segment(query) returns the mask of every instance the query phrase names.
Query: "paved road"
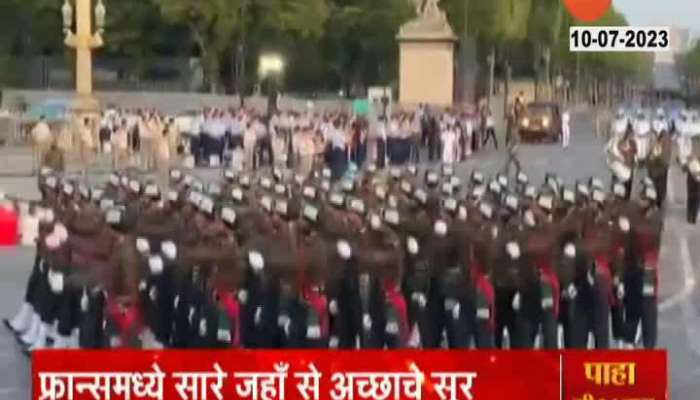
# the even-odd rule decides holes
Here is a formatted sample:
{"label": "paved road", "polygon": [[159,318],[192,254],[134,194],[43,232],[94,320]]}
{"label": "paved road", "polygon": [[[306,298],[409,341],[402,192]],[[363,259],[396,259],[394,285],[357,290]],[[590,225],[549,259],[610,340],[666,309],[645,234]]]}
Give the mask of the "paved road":
{"label": "paved road", "polygon": [[[659,320],[660,332],[660,346],[668,350],[670,363],[671,395],[672,399],[694,399],[700,390],[700,293],[695,286],[695,277],[700,267],[700,229],[688,226],[684,221],[685,186],[684,177],[678,170],[672,170],[669,188],[669,204],[661,252],[661,312]],[[608,176],[602,151],[603,143],[593,136],[593,119],[590,115],[580,114],[574,116],[571,148],[565,150],[555,145],[524,145],[518,154],[525,171],[534,181],[541,181],[546,172],[555,171],[568,183],[595,175],[607,180]],[[0,250],[0,315],[11,315],[18,305],[28,273],[33,252],[28,249]],[[28,398],[30,364],[21,354],[13,338],[6,332],[0,332],[0,400]],[[481,153],[457,168],[464,179],[472,169],[478,168],[491,174],[503,167],[506,158],[502,151],[489,150]],[[35,196],[35,181],[28,178],[14,177],[0,177],[0,190],[22,194],[26,196]]]}

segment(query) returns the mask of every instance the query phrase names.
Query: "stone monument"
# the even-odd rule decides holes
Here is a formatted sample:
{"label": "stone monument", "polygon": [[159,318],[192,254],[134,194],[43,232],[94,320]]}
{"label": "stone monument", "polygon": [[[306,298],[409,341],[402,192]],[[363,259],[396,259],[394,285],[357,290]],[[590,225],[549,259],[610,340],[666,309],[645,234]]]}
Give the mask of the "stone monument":
{"label": "stone monument", "polygon": [[438,0],[413,0],[416,7],[417,17],[402,26],[397,36],[400,47],[400,71],[399,100],[401,104],[409,105],[423,103],[446,106],[453,104],[454,88],[454,54],[457,38],[447,20],[444,12],[437,6]]}

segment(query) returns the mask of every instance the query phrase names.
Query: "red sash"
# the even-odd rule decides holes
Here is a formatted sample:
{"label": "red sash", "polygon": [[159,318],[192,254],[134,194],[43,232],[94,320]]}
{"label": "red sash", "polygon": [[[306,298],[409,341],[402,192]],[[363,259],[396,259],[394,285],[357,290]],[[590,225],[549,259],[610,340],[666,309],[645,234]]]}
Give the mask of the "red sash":
{"label": "red sash", "polygon": [[398,314],[400,327],[400,336],[402,343],[406,343],[408,339],[409,329],[407,306],[405,299],[398,289],[396,283],[391,279],[386,279],[383,284],[384,293],[388,301],[394,308]]}
{"label": "red sash", "polygon": [[321,332],[321,337],[324,338],[328,336],[330,329],[330,317],[328,311],[328,303],[326,295],[322,294],[318,287],[311,284],[307,281],[305,272],[308,265],[304,244],[302,243],[298,248],[298,268],[297,278],[298,286],[301,290],[302,297],[310,306],[317,315],[319,319],[319,323]]}
{"label": "red sash", "polygon": [[130,333],[138,334],[143,328],[142,313],[139,305],[134,305],[127,307],[121,306],[115,299],[111,298],[107,300],[107,310],[109,316],[115,324],[120,334],[121,344],[122,347],[126,347]]}
{"label": "red sash", "polygon": [[617,296],[614,295],[612,288],[612,272],[609,259],[607,255],[603,254],[595,257],[596,271],[599,276],[610,288],[608,295],[610,304],[613,305],[617,305],[618,301]]}
{"label": "red sash", "polygon": [[495,328],[495,291],[493,286],[487,275],[483,273],[483,269],[478,262],[473,262],[471,270],[472,275],[477,291],[486,297],[489,307],[489,325],[493,331]]}
{"label": "red sash", "polygon": [[649,250],[644,253],[644,268],[652,268],[655,272],[656,277],[655,282],[655,293],[658,293],[659,289],[659,276],[658,261],[659,255],[658,250]]}
{"label": "red sash", "polygon": [[240,347],[240,341],[241,322],[240,313],[240,305],[236,297],[232,292],[225,292],[223,291],[218,293],[219,297],[219,304],[224,310],[229,318],[234,324],[231,345],[233,347]]}
{"label": "red sash", "polygon": [[328,311],[328,304],[327,297],[321,293],[318,287],[313,287],[310,285],[306,284],[302,286],[302,297],[309,303],[311,307],[318,315],[321,332],[321,337],[325,338],[328,335],[330,323]]}
{"label": "red sash", "polygon": [[538,267],[541,273],[542,279],[545,283],[550,285],[552,287],[553,303],[553,310],[555,318],[557,318],[559,314],[560,298],[561,293],[560,283],[556,274],[554,270],[550,264],[541,262],[537,264]]}

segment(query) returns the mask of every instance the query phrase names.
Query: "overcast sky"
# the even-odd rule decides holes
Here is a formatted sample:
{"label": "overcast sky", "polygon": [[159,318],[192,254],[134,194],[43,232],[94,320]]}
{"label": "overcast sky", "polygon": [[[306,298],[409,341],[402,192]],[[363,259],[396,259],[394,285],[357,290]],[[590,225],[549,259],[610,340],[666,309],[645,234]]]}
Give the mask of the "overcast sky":
{"label": "overcast sky", "polygon": [[673,26],[689,28],[698,34],[700,29],[700,0],[613,0],[613,4],[626,15],[631,25],[650,25]]}

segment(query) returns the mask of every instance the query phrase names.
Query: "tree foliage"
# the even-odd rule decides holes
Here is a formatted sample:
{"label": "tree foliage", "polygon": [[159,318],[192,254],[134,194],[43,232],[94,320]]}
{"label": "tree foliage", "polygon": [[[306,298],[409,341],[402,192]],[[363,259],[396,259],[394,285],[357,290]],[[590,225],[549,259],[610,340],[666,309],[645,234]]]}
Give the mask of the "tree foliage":
{"label": "tree foliage", "polygon": [[[398,45],[395,38],[400,26],[415,15],[413,2],[408,0],[119,0],[107,2],[106,46],[99,54],[127,58],[146,65],[152,57],[199,55],[211,90],[239,87],[230,83],[241,73],[252,85],[258,53],[271,49],[281,52],[288,60],[286,76],[290,89],[360,89],[373,84],[389,84],[395,81],[398,69]],[[476,42],[481,65],[492,48],[497,48],[504,58],[519,58],[511,61],[530,67],[539,56],[539,49],[551,49],[552,68],[572,71],[578,61],[583,69],[592,74],[644,78],[650,71],[649,57],[637,54],[587,53],[577,56],[568,51],[569,27],[578,23],[564,11],[561,0],[441,0],[440,5],[458,37],[463,38],[466,31]],[[9,57],[71,54],[64,47],[61,32],[61,0],[0,0],[0,55]],[[595,25],[626,25],[625,17],[613,9]],[[685,57],[685,63],[698,71],[700,64],[700,49]]]}
{"label": "tree foliage", "polygon": [[682,56],[681,61],[681,67],[684,74],[693,79],[700,79],[700,41],[697,41],[693,47],[686,53]]}

